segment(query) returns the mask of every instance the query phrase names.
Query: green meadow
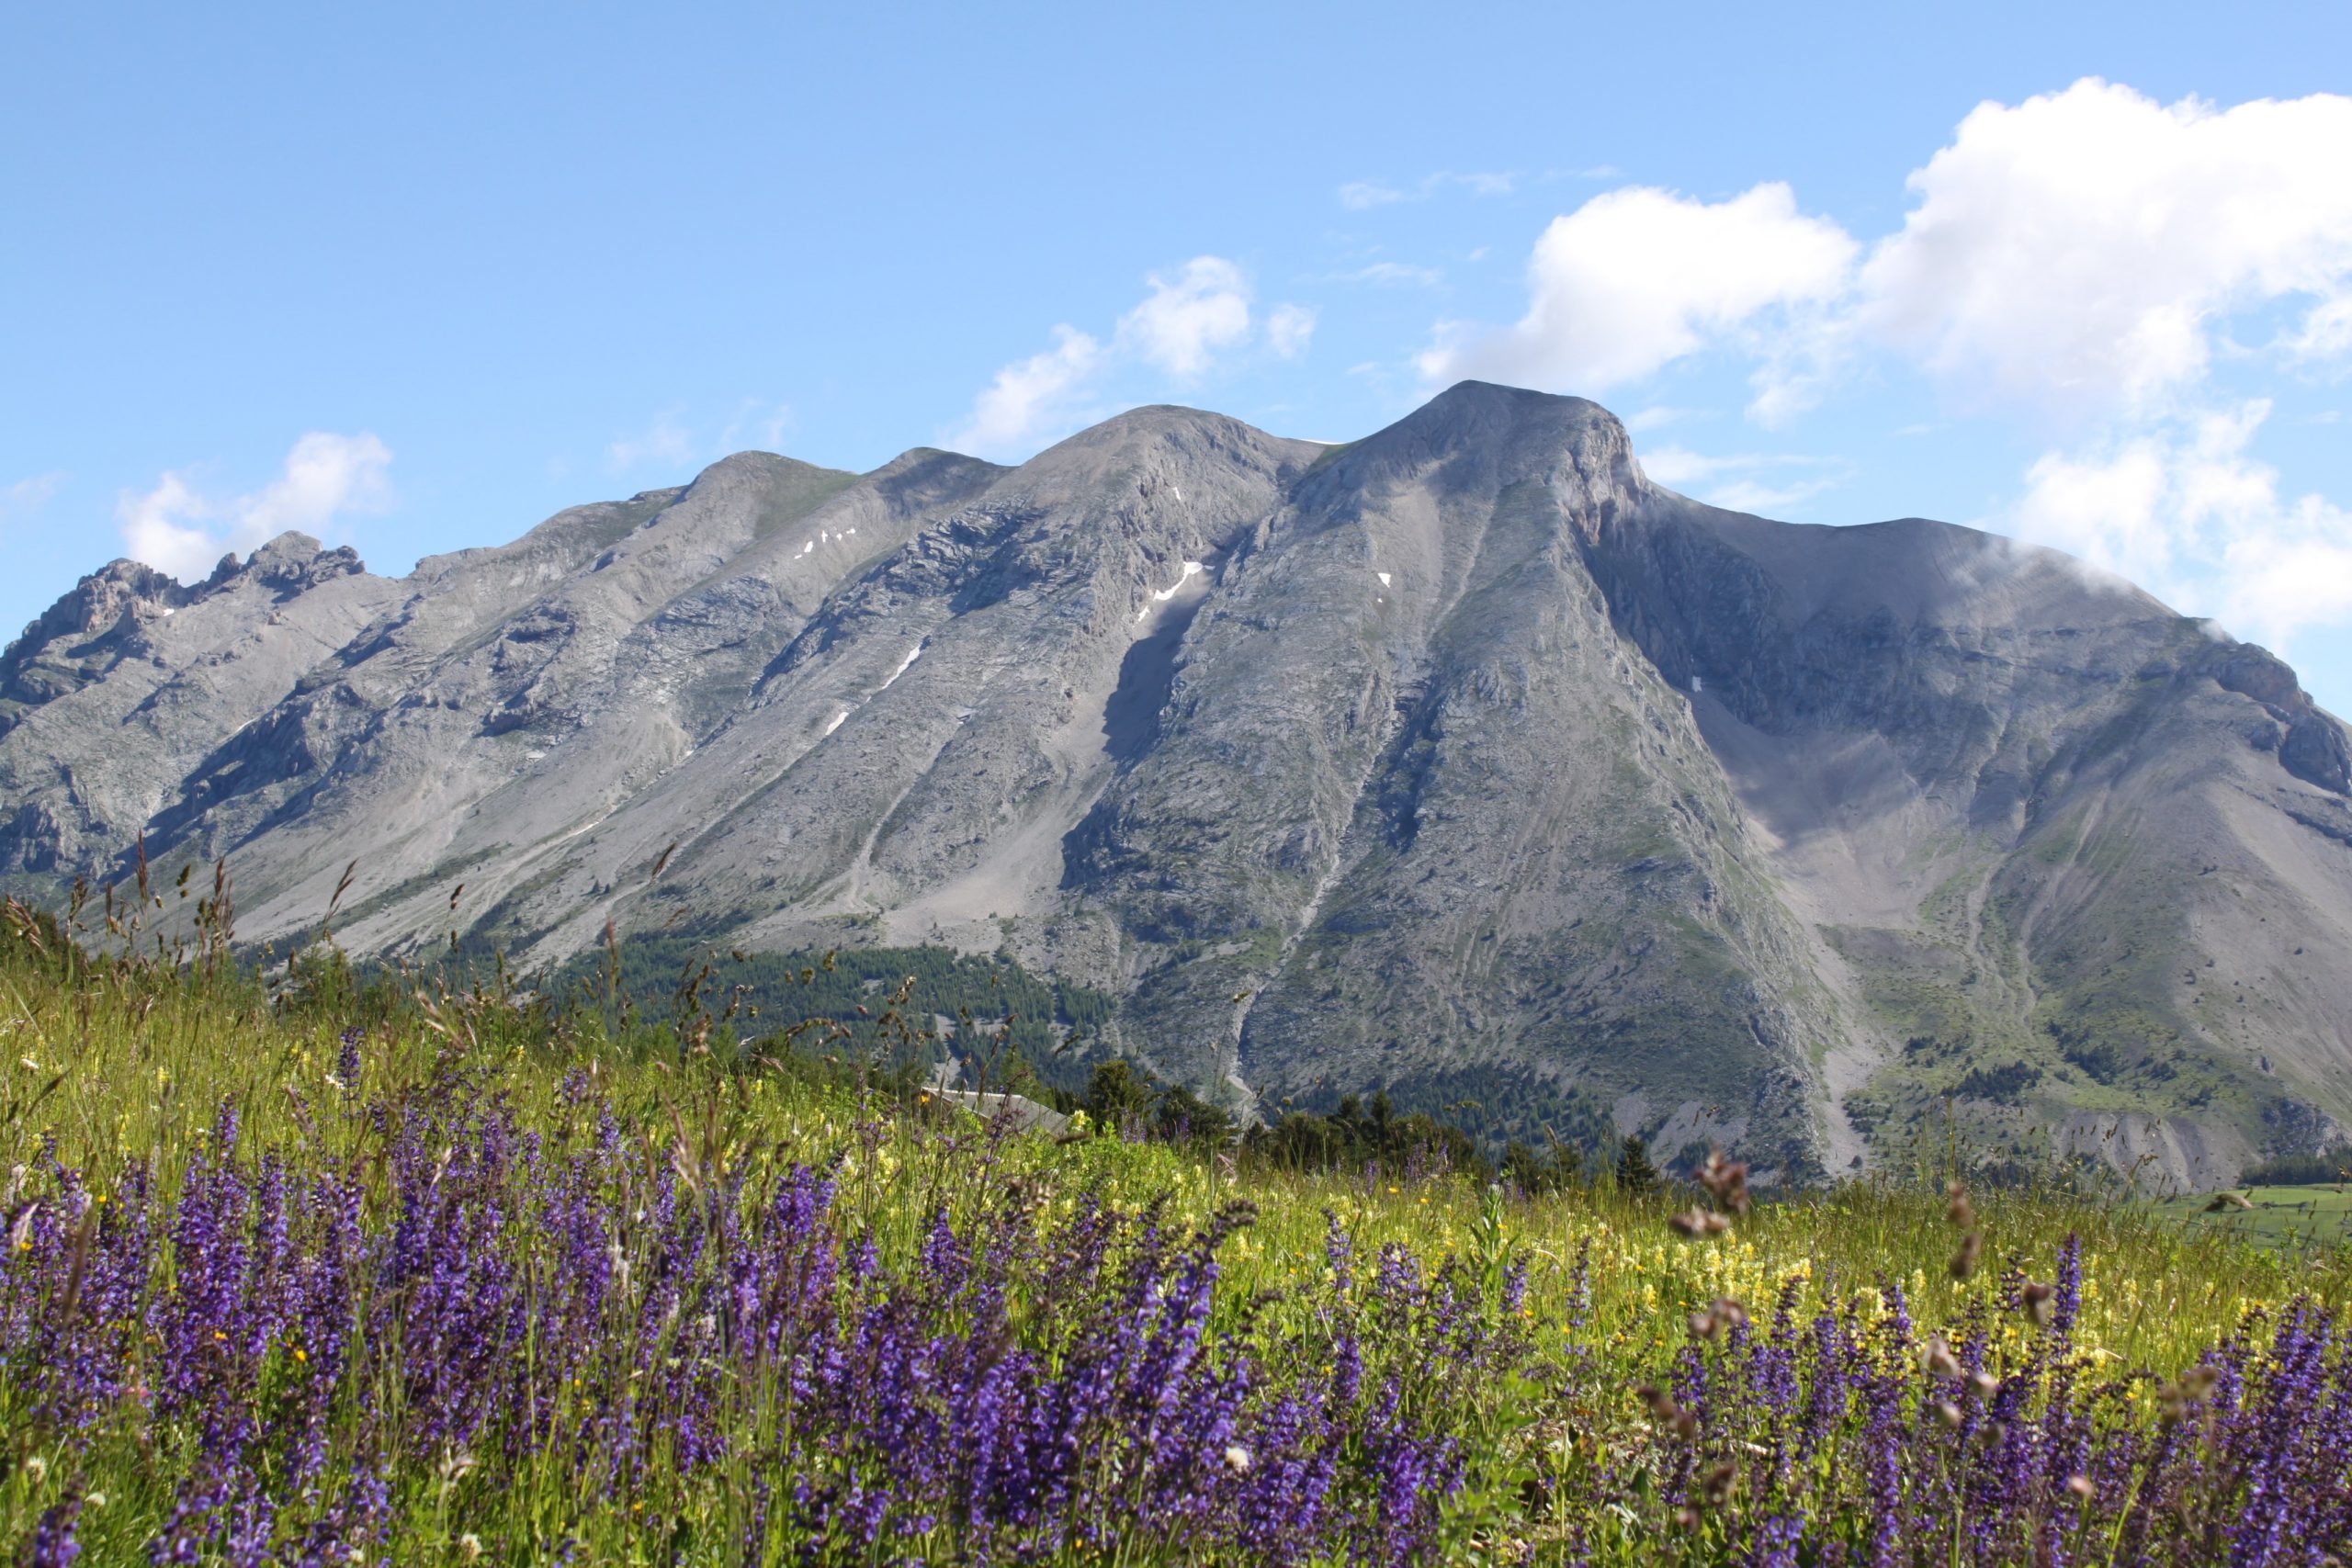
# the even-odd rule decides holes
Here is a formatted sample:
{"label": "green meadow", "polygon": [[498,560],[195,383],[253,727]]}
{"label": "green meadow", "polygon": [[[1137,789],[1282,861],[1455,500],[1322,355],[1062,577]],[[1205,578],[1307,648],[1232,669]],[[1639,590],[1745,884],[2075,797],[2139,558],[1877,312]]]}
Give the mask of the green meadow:
{"label": "green meadow", "polygon": [[[0,1533],[32,1562],[2030,1562],[2054,1540],[2085,1561],[2207,1561],[2246,1529],[2278,1400],[2267,1369],[2343,1306],[2346,1196],[2332,1189],[2258,1189],[2251,1211],[2095,1201],[2058,1181],[1951,1195],[1961,1166],[1803,1192],[1621,1182],[1606,1150],[1538,1192],[1430,1157],[1304,1168],[1259,1144],[1156,1138],[1086,1117],[1058,1138],[983,1125],[839,1032],[799,1023],[789,1038],[704,1010],[685,1028],[491,985],[463,989],[319,961],[264,977],[213,954],[173,963],[90,957],[19,908],[0,938],[1,1128],[10,1240],[0,1303]],[[919,1038],[922,998],[893,993],[863,1019]],[[2303,1478],[2324,1536],[2335,1495]],[[1040,1434],[1007,1437],[1003,1400]],[[772,1262],[798,1258],[789,1303]]]}

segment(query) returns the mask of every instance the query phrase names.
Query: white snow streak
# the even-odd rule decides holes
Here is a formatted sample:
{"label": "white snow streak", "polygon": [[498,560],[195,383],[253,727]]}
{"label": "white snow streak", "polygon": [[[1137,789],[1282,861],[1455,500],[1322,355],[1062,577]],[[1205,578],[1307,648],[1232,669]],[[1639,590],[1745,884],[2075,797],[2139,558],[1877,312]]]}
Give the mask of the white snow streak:
{"label": "white snow streak", "polygon": [[1156,591],[1150,595],[1150,600],[1139,611],[1136,618],[1139,622],[1148,617],[1152,603],[1165,604],[1173,598],[1190,579],[1204,570],[1204,563],[1196,560],[1185,560],[1177,581],[1167,589]]}
{"label": "white snow streak", "polygon": [[878,690],[887,690],[899,679],[920,657],[923,650],[923,644],[918,643],[904,658]]}

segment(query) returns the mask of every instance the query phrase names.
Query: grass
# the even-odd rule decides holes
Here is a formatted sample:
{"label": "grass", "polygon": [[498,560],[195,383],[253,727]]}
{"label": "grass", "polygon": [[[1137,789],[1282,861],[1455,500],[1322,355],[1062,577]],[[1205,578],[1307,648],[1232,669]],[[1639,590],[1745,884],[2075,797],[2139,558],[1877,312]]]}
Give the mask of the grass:
{"label": "grass", "polygon": [[[1006,1277],[1005,1333],[1052,1360],[1073,1357],[1077,1301],[1035,1282],[1090,1204],[1152,1234],[1209,1235],[1217,1265],[1198,1355],[1250,1356],[1269,1385],[1322,1390],[1361,1311],[1366,1374],[1454,1469],[1426,1482],[1427,1532],[1398,1537],[1399,1501],[1361,1504],[1391,1544],[1303,1547],[1292,1561],[1752,1561],[1800,1488],[1826,1539],[1865,1528],[1838,1461],[1766,1466],[1720,1496],[1699,1452],[1716,1429],[1696,1425],[1685,1463],[1667,1414],[1713,1357],[1766,1357],[1768,1314],[1813,1357],[1840,1333],[1893,1345],[1883,1373],[1916,1382],[1921,1445],[1938,1441],[1918,1354],[1938,1330],[2023,1388],[2013,1421],[2078,1371],[2115,1391],[2100,1431],[2155,1430],[2159,1390],[2221,1348],[2290,1319],[2295,1301],[2334,1314],[2347,1290],[2342,1192],[2265,1189],[2244,1222],[2152,1205],[2098,1205],[2054,1186],[1975,1195],[1986,1266],[1961,1280],[1939,1171],[1762,1201],[1719,1240],[1685,1240],[1667,1224],[1695,1194],[1591,1186],[1531,1198],[1432,1171],[1292,1172],[1103,1134],[1068,1142],[979,1135],[968,1118],[918,1096],[884,1096],[856,1064],[813,1061],[784,1047],[621,1029],[503,993],[357,987],[334,964],[269,986],[221,964],[92,962],[23,919],[0,941],[0,1167],[9,1167],[10,1269],[38,1251],[65,1170],[96,1213],[145,1190],[161,1214],[227,1164],[215,1130],[226,1106],[241,1113],[240,1150],[267,1150],[300,1177],[349,1179],[368,1234],[386,1233],[442,1175],[401,1184],[401,1136],[447,1168],[481,1116],[495,1116],[550,1166],[601,1118],[644,1192],[750,1191],[802,1166],[830,1173],[839,1245],[871,1240],[878,1280],[923,1280],[943,1223],[984,1238],[1012,1203],[1039,1247]],[[277,1457],[239,1461],[271,1484],[278,1546],[241,1560],[221,1537],[174,1561],[304,1561],[300,1535],[403,1562],[615,1562],[964,1561],[979,1526],[944,1518],[868,1549],[820,1501],[792,1503],[773,1386],[719,1382],[723,1457],[695,1464],[666,1438],[612,1471],[585,1465],[598,1410],[628,1409],[636,1377],[684,1356],[648,1296],[612,1321],[652,1337],[639,1372],[582,1373],[550,1419],[581,1421],[578,1448],[424,1440],[421,1398],[394,1354],[323,1393],[330,1472],[371,1477],[367,1532],[347,1522],[359,1491],[296,1483]],[[217,1412],[165,1409],[167,1298],[202,1264],[182,1240],[107,1352],[121,1360],[115,1396],[61,1416],[35,1324],[58,1304],[23,1272],[1,1274],[0,1537],[30,1554],[70,1504],[85,1563],[142,1562],[187,1511]],[[1113,1468],[1108,1536],[1038,1550],[1040,1559],[1102,1563],[1245,1560],[1204,1524],[1145,1531],[1144,1472]],[[1333,1282],[1334,1224],[1369,1277],[1376,1258],[1411,1258],[1418,1329],[1376,1334],[1385,1286]],[[2062,1346],[2015,1307],[2021,1280],[2058,1276],[2070,1236],[2079,1243],[2082,1288]],[[290,1334],[254,1351],[254,1420],[273,1419],[301,1344]],[[1338,1450],[1343,1478],[1385,1463],[1368,1394]],[[1452,1371],[1439,1331],[1453,1279],[1485,1347]],[[552,1262],[508,1232],[532,1323],[548,1312]],[[1746,1303],[1758,1323],[1715,1349],[1690,1320],[1724,1300]],[[1770,1422],[1723,1439],[1730,1465],[1781,1443]],[[796,1451],[802,1474],[853,1461],[839,1446]],[[1859,1394],[1837,1442],[1860,1443],[1871,1413]],[[1998,1543],[1969,1557],[1937,1545],[1934,1561],[2011,1561]],[[1255,1217],[1226,1237],[1216,1221],[1240,1201]],[[650,1249],[634,1258],[639,1292],[660,1266]],[[1235,1508],[1229,1474],[1201,1491]],[[473,1111],[439,1110],[456,1082]]]}
{"label": "grass", "polygon": [[2352,1243],[2352,1194],[2340,1185],[2322,1186],[2254,1186],[2234,1190],[2253,1206],[2246,1210],[2226,1203],[2215,1209],[2213,1200],[2200,1194],[2175,1199],[2163,1205],[2161,1213],[2190,1234],[2232,1238],[2295,1258],[2312,1258],[2324,1259]]}

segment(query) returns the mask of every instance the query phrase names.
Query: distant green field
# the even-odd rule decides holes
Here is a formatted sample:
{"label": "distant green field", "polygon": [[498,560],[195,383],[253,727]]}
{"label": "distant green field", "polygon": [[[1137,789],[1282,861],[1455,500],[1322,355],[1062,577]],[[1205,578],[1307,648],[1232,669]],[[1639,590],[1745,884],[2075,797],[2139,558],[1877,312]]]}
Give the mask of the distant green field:
{"label": "distant green field", "polygon": [[2352,1190],[2341,1185],[2321,1186],[2261,1186],[2234,1190],[2255,1205],[2250,1211],[2231,1206],[2211,1210],[2212,1197],[2199,1195],[2173,1200],[2162,1206],[2164,1213],[2178,1217],[2191,1230],[2228,1235],[2277,1249],[2327,1248],[2352,1240]]}

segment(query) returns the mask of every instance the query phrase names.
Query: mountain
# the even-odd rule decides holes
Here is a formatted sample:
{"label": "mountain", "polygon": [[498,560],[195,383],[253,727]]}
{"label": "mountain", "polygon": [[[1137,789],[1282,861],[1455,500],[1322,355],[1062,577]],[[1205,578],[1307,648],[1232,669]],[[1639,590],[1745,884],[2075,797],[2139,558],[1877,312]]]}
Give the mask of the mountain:
{"label": "mountain", "polygon": [[1115,998],[1110,1046],[1261,1114],[1385,1086],[1401,1104],[1476,1107],[1492,1131],[1530,1137],[1605,1115],[1670,1158],[1723,1141],[1795,1180],[1900,1162],[1923,1134],[2036,1156],[2051,1145],[2196,1186],[2223,1183],[2256,1156],[2324,1147],[2352,1124],[2352,748],[2280,661],[2059,554],[1917,518],[1854,527],[1796,526],[1706,507],[1648,481],[1619,422],[1593,403],[1466,382],[1380,433],[1342,447],[1278,438],[1216,414],[1162,406],[1120,415],[1013,468],[921,448],[862,477],[747,452],[673,489],[561,513],[509,546],[429,558],[398,581],[289,534],[190,588],[122,560],[85,580],[0,657],[0,882],[52,899],[73,877],[122,881],[140,840],[162,869],[228,858],[243,938],[292,941],[315,929],[355,859],[334,930],[348,951],[393,955],[463,938],[553,965],[620,928],[772,950],[933,943],[1011,956]]}

